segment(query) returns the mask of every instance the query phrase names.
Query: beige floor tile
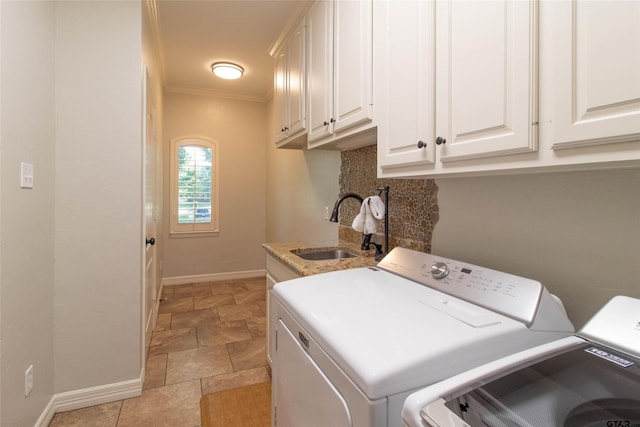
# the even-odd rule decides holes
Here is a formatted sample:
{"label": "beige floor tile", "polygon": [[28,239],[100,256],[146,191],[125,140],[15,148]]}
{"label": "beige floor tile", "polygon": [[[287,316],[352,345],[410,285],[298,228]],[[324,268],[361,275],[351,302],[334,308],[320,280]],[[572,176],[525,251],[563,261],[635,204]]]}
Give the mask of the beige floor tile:
{"label": "beige floor tile", "polygon": [[173,286],[174,292],[174,298],[176,299],[184,297],[189,297],[193,296],[193,285],[191,284],[183,284],[181,285],[177,285]]}
{"label": "beige floor tile", "polygon": [[188,311],[193,310],[194,306],[193,297],[190,296],[186,297],[174,297],[160,302],[159,313],[173,313],[184,312]]}
{"label": "beige floor tile", "polygon": [[165,298],[173,298],[174,287],[168,286],[164,286],[162,292],[162,297]]}
{"label": "beige floor tile", "polygon": [[167,354],[159,354],[155,355],[148,356],[145,371],[145,379],[143,387],[143,390],[164,386],[165,384],[165,380],[167,361]]}
{"label": "beige floor tile", "polygon": [[258,339],[236,342],[227,344],[234,370],[234,371],[238,371],[267,366],[266,357],[266,338],[256,338]]}
{"label": "beige floor tile", "polygon": [[267,334],[266,327],[267,329],[266,321],[266,317],[262,316],[263,317],[259,317],[249,318],[244,320],[253,338],[266,337],[266,332]]}
{"label": "beige floor tile", "polygon": [[233,368],[231,362],[226,346],[223,344],[218,346],[205,347],[178,352],[170,353],[168,356],[166,378],[166,385],[188,381],[201,378],[233,372]]}
{"label": "beige floor tile", "polygon": [[195,283],[193,284],[188,284],[178,285],[172,286],[174,298],[186,297],[195,296],[206,296],[211,295],[211,288],[210,283]]}
{"label": "beige floor tile", "polygon": [[48,427],[84,427],[88,426],[97,427],[115,427],[119,416],[122,405],[122,401],[118,401],[110,403],[94,406],[73,411],[59,413],[55,415]]}
{"label": "beige floor tile", "polygon": [[211,284],[211,290],[213,294],[227,293],[231,293],[245,291],[249,290],[243,285],[245,284],[241,281],[226,281],[222,282],[215,282]]}
{"label": "beige floor tile", "polygon": [[124,401],[117,427],[192,427],[201,425],[199,403],[201,396],[201,387],[199,379],[144,391],[142,396]]}
{"label": "beige floor tile", "polygon": [[233,321],[229,322],[223,322],[218,324],[206,325],[202,325],[197,328],[198,344],[201,347],[213,346],[232,342],[248,340],[252,338],[251,334],[244,321]]}
{"label": "beige floor tile", "polygon": [[211,287],[209,283],[198,283],[193,285],[193,296],[207,296],[211,294]]}
{"label": "beige floor tile", "polygon": [[194,309],[214,308],[218,306],[233,304],[236,303],[231,292],[226,293],[222,293],[214,294],[206,296],[194,296]]}
{"label": "beige floor tile", "polygon": [[257,368],[246,370],[201,379],[203,395],[219,391],[270,381],[271,379],[265,366],[260,368]]}
{"label": "beige floor tile", "polygon": [[170,329],[171,325],[172,314],[170,313],[165,313],[161,314],[158,314],[155,327],[154,332],[157,331],[166,330]]}
{"label": "beige floor tile", "polygon": [[256,302],[256,304],[262,311],[264,316],[267,312],[267,304],[266,300],[264,301],[262,301]]}
{"label": "beige floor tile", "polygon": [[233,296],[235,303],[240,305],[261,302],[266,301],[266,290],[262,289],[258,290],[254,290],[238,292],[233,294]]}
{"label": "beige floor tile", "polygon": [[266,290],[266,278],[264,277],[259,277],[255,278],[245,279],[243,281],[245,286],[250,290]]}
{"label": "beige floor tile", "polygon": [[149,355],[173,352],[186,350],[196,348],[198,344],[196,330],[195,328],[183,328],[179,329],[175,329],[159,331],[152,335],[149,350]]}
{"label": "beige floor tile", "polygon": [[173,329],[196,327],[202,325],[210,325],[220,323],[220,322],[216,308],[208,308],[204,309],[199,309],[187,312],[172,314],[171,327]]}
{"label": "beige floor tile", "polygon": [[249,318],[256,317],[265,316],[261,308],[254,303],[250,304],[234,305],[226,305],[218,307],[218,314],[222,322],[226,322],[236,320],[241,320]]}

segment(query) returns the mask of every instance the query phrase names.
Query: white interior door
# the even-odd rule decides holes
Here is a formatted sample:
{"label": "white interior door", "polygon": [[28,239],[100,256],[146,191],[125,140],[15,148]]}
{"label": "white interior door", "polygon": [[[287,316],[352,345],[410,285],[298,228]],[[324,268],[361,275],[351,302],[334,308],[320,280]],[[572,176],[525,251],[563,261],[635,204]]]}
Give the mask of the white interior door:
{"label": "white interior door", "polygon": [[157,133],[156,112],[148,77],[145,69],[145,114],[144,185],[144,192],[145,210],[144,214],[145,230],[145,252],[144,257],[145,261],[144,294],[145,352],[148,347],[154,326],[157,313],[156,258],[157,196],[156,188],[157,176]]}

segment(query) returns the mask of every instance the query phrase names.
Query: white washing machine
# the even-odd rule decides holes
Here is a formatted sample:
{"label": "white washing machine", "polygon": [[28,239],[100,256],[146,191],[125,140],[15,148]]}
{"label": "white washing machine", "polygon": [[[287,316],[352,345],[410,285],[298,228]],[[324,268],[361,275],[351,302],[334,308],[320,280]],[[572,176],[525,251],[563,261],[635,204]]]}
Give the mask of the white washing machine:
{"label": "white washing machine", "polygon": [[376,267],[337,271],[278,283],[273,290],[276,321],[270,332],[277,343],[273,363],[273,425],[280,427],[368,427],[401,426],[401,407],[408,395],[424,387],[509,354],[571,335],[574,330],[559,300],[548,292],[539,282],[481,267],[403,248],[395,248]]}
{"label": "white washing machine", "polygon": [[405,402],[402,414],[404,425],[412,427],[439,426],[474,426],[513,427],[517,426],[616,427],[640,427],[640,299],[618,296],[609,301],[576,335],[532,348],[473,369],[428,387],[409,396]]}

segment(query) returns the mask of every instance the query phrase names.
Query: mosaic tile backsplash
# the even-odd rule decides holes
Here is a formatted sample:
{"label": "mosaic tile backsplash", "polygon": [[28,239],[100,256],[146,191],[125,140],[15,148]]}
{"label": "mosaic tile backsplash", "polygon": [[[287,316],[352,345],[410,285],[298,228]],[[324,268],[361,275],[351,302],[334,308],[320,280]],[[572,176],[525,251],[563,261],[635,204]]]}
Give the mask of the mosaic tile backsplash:
{"label": "mosaic tile backsplash", "polygon": [[[426,179],[377,179],[377,157],[376,146],[372,145],[358,149],[341,152],[340,194],[351,192],[358,194],[364,198],[377,194],[377,188],[389,186],[389,249],[400,246],[431,253],[431,240],[434,227],[438,219],[437,188],[434,180]],[[339,215],[339,238],[359,244],[362,235],[351,228],[351,223],[360,210],[360,205],[356,199],[347,199],[341,205]],[[383,243],[384,221],[380,220],[377,234],[373,237],[372,241]],[[384,202],[384,194],[380,195]]]}

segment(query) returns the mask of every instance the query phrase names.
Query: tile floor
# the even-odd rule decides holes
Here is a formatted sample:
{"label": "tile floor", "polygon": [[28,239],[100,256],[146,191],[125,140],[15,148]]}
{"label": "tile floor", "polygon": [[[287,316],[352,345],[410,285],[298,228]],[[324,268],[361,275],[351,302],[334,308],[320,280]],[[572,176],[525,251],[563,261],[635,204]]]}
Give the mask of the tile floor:
{"label": "tile floor", "polygon": [[56,414],[49,427],[126,427],[130,426],[141,427],[195,427],[201,424],[199,403],[201,396],[209,393],[266,381],[270,380],[266,360],[266,306],[265,277],[249,279],[165,287],[156,326],[151,339],[142,396],[77,410]]}

